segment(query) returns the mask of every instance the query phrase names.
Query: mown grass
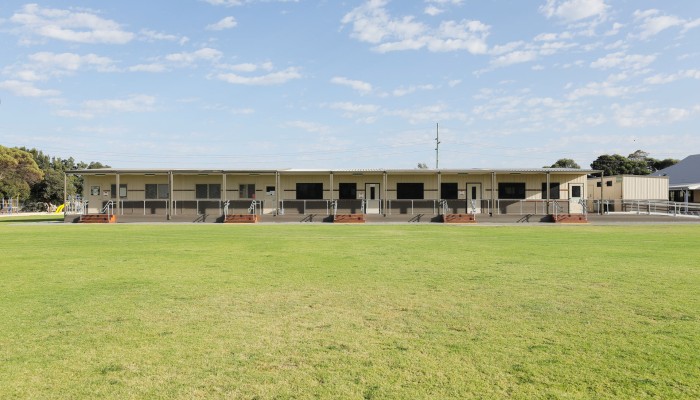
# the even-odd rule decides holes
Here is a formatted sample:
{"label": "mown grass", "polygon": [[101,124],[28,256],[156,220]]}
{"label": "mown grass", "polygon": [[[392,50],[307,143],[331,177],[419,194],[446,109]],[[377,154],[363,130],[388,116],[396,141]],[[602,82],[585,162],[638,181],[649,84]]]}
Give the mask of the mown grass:
{"label": "mown grass", "polygon": [[700,394],[700,226],[517,227],[395,226],[65,225],[1,225],[0,232],[0,398],[373,398],[569,398],[699,398]]}

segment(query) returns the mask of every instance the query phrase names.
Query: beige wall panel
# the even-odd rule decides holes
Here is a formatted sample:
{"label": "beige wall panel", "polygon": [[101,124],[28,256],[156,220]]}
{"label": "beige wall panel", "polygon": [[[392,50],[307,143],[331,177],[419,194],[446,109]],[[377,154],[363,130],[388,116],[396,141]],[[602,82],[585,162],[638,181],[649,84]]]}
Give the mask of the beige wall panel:
{"label": "beige wall panel", "polygon": [[[244,184],[246,185],[251,184],[255,185],[255,200],[263,200],[267,203],[276,201],[276,196],[268,194],[266,190],[267,186],[275,187],[276,185],[274,175],[254,175],[250,176],[246,175],[227,175],[225,199],[230,200],[248,200],[247,196],[241,199],[239,191],[239,185]],[[268,208],[268,203],[264,205]]]}
{"label": "beige wall panel", "polygon": [[622,195],[622,199],[627,200],[668,200],[668,177],[655,177],[633,176],[623,176]]}

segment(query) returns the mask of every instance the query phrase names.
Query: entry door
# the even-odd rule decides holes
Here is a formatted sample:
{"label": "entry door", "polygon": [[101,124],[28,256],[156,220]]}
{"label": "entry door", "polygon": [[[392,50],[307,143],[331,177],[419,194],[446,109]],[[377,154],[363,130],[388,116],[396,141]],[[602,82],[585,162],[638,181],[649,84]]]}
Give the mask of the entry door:
{"label": "entry door", "polygon": [[583,184],[569,184],[569,213],[574,214],[583,214],[583,207],[580,202],[583,197]]}
{"label": "entry door", "polygon": [[365,212],[368,214],[380,214],[380,184],[376,183],[366,183],[365,186],[365,195],[366,205]]}
{"label": "entry door", "polygon": [[481,213],[481,183],[467,183],[467,212],[470,213],[474,212],[476,214]]}

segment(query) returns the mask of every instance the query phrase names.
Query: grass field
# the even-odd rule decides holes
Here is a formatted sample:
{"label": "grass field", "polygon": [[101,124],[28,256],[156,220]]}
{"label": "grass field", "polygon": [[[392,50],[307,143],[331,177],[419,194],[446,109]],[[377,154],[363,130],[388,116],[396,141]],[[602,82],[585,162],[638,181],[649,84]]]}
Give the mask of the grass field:
{"label": "grass field", "polygon": [[506,227],[419,225],[365,226],[300,225],[258,226],[204,225],[82,225],[2,223],[0,229],[0,398],[186,398],[307,398],[406,399],[481,398],[545,399],[700,398],[700,226],[550,226]]}

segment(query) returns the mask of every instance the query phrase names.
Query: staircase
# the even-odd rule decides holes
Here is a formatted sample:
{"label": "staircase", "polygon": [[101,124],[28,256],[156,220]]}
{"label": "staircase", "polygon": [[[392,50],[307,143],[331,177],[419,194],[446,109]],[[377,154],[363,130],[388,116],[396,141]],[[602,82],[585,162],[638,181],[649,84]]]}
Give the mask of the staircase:
{"label": "staircase", "polygon": [[365,221],[364,214],[338,214],[334,216],[333,221],[335,223],[365,223]]}
{"label": "staircase", "polygon": [[253,214],[231,214],[224,217],[223,223],[256,223],[260,221],[259,215]]}
{"label": "staircase", "polygon": [[79,223],[116,223],[116,215],[112,214],[82,214],[79,219]]}
{"label": "staircase", "polygon": [[468,214],[443,214],[443,223],[476,223],[475,215],[470,213]]}

